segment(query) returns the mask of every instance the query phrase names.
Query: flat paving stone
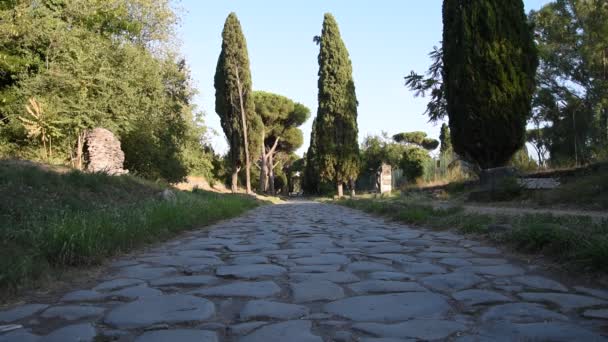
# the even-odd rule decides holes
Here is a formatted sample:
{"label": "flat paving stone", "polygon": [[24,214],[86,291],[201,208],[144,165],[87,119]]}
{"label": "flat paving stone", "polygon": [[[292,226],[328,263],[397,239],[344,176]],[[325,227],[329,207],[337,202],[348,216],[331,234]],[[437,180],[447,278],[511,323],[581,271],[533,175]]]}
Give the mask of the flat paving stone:
{"label": "flat paving stone", "polygon": [[394,338],[376,338],[364,337],[357,340],[360,342],[416,342],[416,339]]}
{"label": "flat paving stone", "polygon": [[0,311],[0,322],[4,323],[8,323],[15,322],[33,315],[49,307],[49,305],[43,304],[28,304],[20,306],[8,310]]}
{"label": "flat paving stone", "polygon": [[310,257],[294,259],[294,262],[299,265],[343,265],[349,263],[350,259],[342,255],[338,254],[326,254]]}
{"label": "flat paving stone", "polygon": [[261,300],[256,300],[252,301],[249,301],[240,312],[240,319],[246,321],[263,318],[278,319],[285,320],[298,319],[309,314],[310,309],[304,306],[284,303]]}
{"label": "flat paving stone", "polygon": [[162,278],[151,281],[150,284],[152,286],[157,286],[161,287],[166,286],[195,286],[210,285],[215,284],[221,282],[217,277],[205,275],[198,275],[196,276],[181,276]]}
{"label": "flat paving stone", "polygon": [[584,317],[601,319],[608,320],[608,309],[599,309],[597,310],[587,310],[582,313]]}
{"label": "flat paving stone", "polygon": [[138,286],[130,287],[109,293],[108,296],[115,298],[131,300],[142,298],[158,296],[162,295],[163,293],[162,291],[143,285]]}
{"label": "flat paving stone", "polygon": [[166,256],[151,257],[142,259],[142,261],[150,263],[165,266],[184,267],[191,266],[208,265],[210,266],[221,265],[223,264],[222,260],[216,257],[210,258],[212,257],[201,258],[176,255]]}
{"label": "flat paving stone", "polygon": [[61,299],[62,302],[95,302],[102,301],[107,298],[107,294],[103,294],[99,292],[91,290],[80,290],[71,292],[63,296]]}
{"label": "flat paving stone", "polygon": [[290,286],[293,293],[293,301],[296,303],[303,303],[319,301],[329,301],[339,299],[344,297],[344,290],[338,285],[332,282],[325,280],[313,280],[297,283],[292,283]]}
{"label": "flat paving stone", "polygon": [[397,263],[402,263],[413,262],[417,260],[415,257],[405,254],[398,254],[387,253],[383,254],[372,254],[370,255],[372,258],[390,260]]}
{"label": "flat paving stone", "polygon": [[41,315],[41,317],[46,318],[55,318],[70,321],[78,320],[86,318],[91,318],[98,317],[102,315],[106,309],[102,307],[93,306],[75,305],[68,305],[64,306],[57,306],[51,307],[44,311]]}
{"label": "flat paving stone", "polygon": [[436,252],[449,254],[460,253],[466,253],[467,251],[466,249],[461,247],[441,246],[430,246],[426,251],[432,252]]}
{"label": "flat paving stone", "polygon": [[238,340],[240,342],[263,342],[278,341],[301,342],[323,342],[323,338],[312,334],[311,330],[312,324],[310,321],[299,320],[297,321],[288,321],[264,326],[256,330],[252,333]]}
{"label": "flat paving stone", "polygon": [[244,335],[248,334],[262,326],[269,324],[266,322],[254,321],[252,322],[247,322],[238,324],[234,324],[229,327],[229,333],[232,335],[241,336],[239,335]]}
{"label": "flat paving stone", "polygon": [[592,296],[608,300],[608,291],[605,290],[593,289],[581,286],[575,286],[574,289],[578,292]]}
{"label": "flat paving stone", "polygon": [[395,272],[373,272],[368,275],[369,279],[378,280],[397,281],[404,280],[410,280],[414,279],[412,276],[405,273]]}
{"label": "flat paving stone", "polygon": [[498,265],[503,265],[508,263],[508,261],[504,259],[496,258],[467,258],[467,260],[471,262],[475,265],[485,266]]}
{"label": "flat paving stone", "polygon": [[526,301],[539,302],[549,302],[558,306],[564,310],[572,310],[608,304],[608,302],[603,300],[592,297],[572,294],[556,293],[547,293],[528,292],[524,293],[520,293],[519,296]]}
{"label": "flat paving stone", "polygon": [[234,282],[223,285],[200,289],[189,292],[189,294],[216,297],[243,297],[262,298],[271,297],[280,293],[281,289],[277,284],[271,281],[260,281],[256,282]]}
{"label": "flat paving stone", "polygon": [[215,308],[213,303],[205,299],[187,295],[175,294],[140,299],[117,307],[110,311],[104,319],[105,323],[116,328],[123,329],[139,328],[162,323],[173,324],[196,323],[204,321],[212,317],[215,313]]}
{"label": "flat paving stone", "polygon": [[480,266],[464,267],[458,270],[468,272],[472,272],[479,275],[488,275],[502,277],[515,276],[522,275],[526,272],[523,268],[508,264],[503,265],[487,266]]}
{"label": "flat paving stone", "polygon": [[210,251],[204,250],[178,250],[177,255],[196,258],[201,257],[206,258],[204,257],[216,258],[217,256],[217,252]]}
{"label": "flat paving stone", "polygon": [[496,322],[492,324],[483,326],[478,336],[483,341],[509,342],[512,341],[540,341],[563,342],[579,341],[592,342],[604,342],[608,340],[607,338],[585,328],[571,324],[562,322],[517,323],[503,322]]}
{"label": "flat paving stone", "polygon": [[118,274],[119,277],[126,277],[138,279],[143,280],[151,280],[168,276],[177,273],[176,268],[172,267],[155,267],[143,265],[136,265],[123,268]]}
{"label": "flat paving stone", "polygon": [[347,286],[355,293],[358,294],[372,294],[385,293],[408,292],[424,292],[429,291],[417,283],[413,282],[390,281],[378,280],[367,280],[361,282],[355,283]]}
{"label": "flat paving stone", "polygon": [[[367,252],[372,254],[383,253],[401,253],[405,251],[407,251],[407,249],[399,244],[393,243],[389,243],[378,246],[372,247],[366,249]],[[403,255],[401,254],[395,254],[398,255]]]}
{"label": "flat paving stone", "polygon": [[275,249],[279,249],[277,245],[275,244],[247,244],[245,245],[228,245],[227,247],[230,251],[235,252],[248,252],[259,251]]}
{"label": "flat paving stone", "polygon": [[424,259],[442,259],[448,257],[469,258],[473,257],[473,254],[472,254],[468,252],[452,253],[434,252],[422,252],[415,255],[418,257]]}
{"label": "flat paving stone", "polygon": [[13,331],[0,335],[0,342],[36,342],[40,341],[40,336],[33,334],[29,331],[22,329]]}
{"label": "flat paving stone", "polygon": [[165,342],[169,341],[178,342],[219,342],[216,332],[190,329],[177,329],[175,330],[163,330],[146,332],[135,339],[135,342]]}
{"label": "flat paving stone", "polygon": [[269,261],[267,257],[261,256],[240,256],[242,257],[237,257],[232,260],[231,262],[236,265],[244,265],[263,264],[267,264]]}
{"label": "flat paving stone", "polygon": [[439,259],[439,263],[449,266],[458,267],[472,266],[473,264],[469,261],[465,259],[459,258],[444,258],[440,260]]}
{"label": "flat paving stone", "polygon": [[93,342],[97,334],[95,327],[89,323],[81,324],[67,326],[54,331],[42,339],[43,342]]}
{"label": "flat paving stone", "polygon": [[339,300],[325,305],[324,310],[329,313],[356,321],[369,322],[392,322],[416,318],[438,318],[444,315],[450,308],[450,306],[444,297],[433,293],[414,292],[410,293],[365,296],[352,297]]}
{"label": "flat paving stone", "polygon": [[329,273],[336,272],[340,269],[340,265],[313,265],[311,266],[296,266],[290,267],[290,272],[297,273]]}
{"label": "flat paving stone", "polygon": [[453,273],[429,276],[421,279],[421,283],[435,290],[449,292],[462,290],[470,288],[484,280],[473,273],[465,272],[453,272]]}
{"label": "flat paving stone", "polygon": [[446,269],[440,266],[431,263],[421,262],[423,263],[417,262],[413,263],[409,262],[403,264],[403,269],[406,273],[419,274],[437,274],[446,273],[447,271]]}
{"label": "flat paving stone", "polygon": [[567,321],[568,317],[556,312],[549,310],[540,304],[532,303],[511,303],[509,304],[496,305],[490,308],[481,316],[481,321],[506,321],[520,323],[526,323],[548,321]]}
{"label": "flat paving stone", "polygon": [[566,292],[569,290],[565,286],[556,281],[544,277],[538,276],[520,276],[513,279],[514,281],[523,285],[527,287],[541,290],[545,290],[562,292]]}
{"label": "flat paving stone", "polygon": [[498,255],[502,253],[499,249],[491,247],[471,247],[470,250],[478,254],[493,255]]}
{"label": "flat paving stone", "polygon": [[405,241],[413,240],[418,238],[423,234],[419,231],[409,230],[402,230],[395,233],[387,235],[387,238],[392,240]]}
{"label": "flat paving stone", "polygon": [[454,293],[452,297],[462,303],[468,306],[471,306],[483,304],[507,302],[512,302],[513,300],[499,293],[493,291],[485,290],[472,289],[470,290],[466,290]]}
{"label": "flat paving stone", "polygon": [[346,267],[346,271],[353,272],[364,272],[385,271],[389,272],[391,271],[395,271],[395,269],[388,265],[379,263],[364,261],[359,262],[355,262],[351,263]]}
{"label": "flat paving stone", "polygon": [[221,266],[216,269],[216,275],[222,277],[233,277],[247,279],[253,279],[265,277],[276,277],[282,275],[288,271],[283,267],[275,265],[262,265],[254,264],[252,265],[243,265],[225,266]]}
{"label": "flat paving stone", "polygon": [[354,329],[376,336],[388,338],[413,338],[421,340],[433,340],[444,339],[467,328],[464,324],[457,322],[445,320],[418,320],[414,319],[406,322],[395,324],[363,323],[358,323],[353,325]]}
{"label": "flat paving stone", "polygon": [[117,290],[128,287],[140,285],[144,283],[144,281],[139,279],[132,279],[126,278],[124,279],[115,279],[101,283],[93,288],[93,290],[102,292],[107,291],[112,291]]}
{"label": "flat paving stone", "polygon": [[360,281],[360,278],[354,274],[349,272],[334,272],[330,273],[292,273],[288,276],[295,282],[318,281],[329,281],[334,283],[343,284],[356,282]]}

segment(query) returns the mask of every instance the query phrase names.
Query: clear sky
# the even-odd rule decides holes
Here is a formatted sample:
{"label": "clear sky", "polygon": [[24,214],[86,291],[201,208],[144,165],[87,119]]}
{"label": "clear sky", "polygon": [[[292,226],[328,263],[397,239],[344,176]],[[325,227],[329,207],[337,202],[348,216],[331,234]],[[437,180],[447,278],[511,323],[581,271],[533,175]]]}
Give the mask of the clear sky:
{"label": "clear sky", "polygon": [[[353,0],[316,0],[296,1],[274,0],[221,0],[215,1],[181,0],[179,5],[184,11],[179,33],[182,43],[181,50],[190,66],[195,84],[200,92],[195,101],[199,108],[206,113],[205,123],[218,133],[211,139],[215,150],[223,153],[228,148],[218,118],[214,110],[214,95],[213,78],[221,45],[221,34],[225,19],[230,12],[236,12],[247,40],[254,89],[278,93],[306,105],[311,109],[312,117],[316,115],[317,99],[318,46],[313,42],[313,37],[320,34],[324,12],[332,12],[337,19],[343,39],[349,51],[353,66],[353,73],[359,104],[358,113],[359,141],[368,135],[386,131],[391,134],[407,131],[424,131],[437,139],[440,125],[431,124],[423,114],[428,99],[415,97],[404,85],[404,77],[412,70],[423,73],[430,64],[428,54],[440,42],[442,33],[441,0],[387,0],[381,1]],[[303,127],[305,142],[298,152],[301,156],[308,147],[312,118]],[[539,8],[550,0],[525,0],[526,11]]]}

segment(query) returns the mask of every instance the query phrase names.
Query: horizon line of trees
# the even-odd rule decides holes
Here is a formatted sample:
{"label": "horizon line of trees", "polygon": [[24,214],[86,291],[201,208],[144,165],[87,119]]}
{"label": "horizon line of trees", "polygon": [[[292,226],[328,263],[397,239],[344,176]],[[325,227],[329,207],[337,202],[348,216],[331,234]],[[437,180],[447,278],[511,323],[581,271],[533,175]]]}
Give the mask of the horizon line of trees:
{"label": "horizon line of trees", "polygon": [[367,137],[360,147],[358,140],[358,106],[351,61],[333,14],[325,13],[321,33],[312,40],[319,46],[318,105],[307,153],[301,159],[294,153],[303,143],[302,125],[311,115],[307,107],[282,95],[254,90],[246,41],[235,12],[228,15],[222,34],[222,44],[214,80],[217,112],[230,149],[225,156],[217,156],[209,145],[202,113],[192,104],[194,90],[187,65],[172,43],[178,18],[167,0],[60,0],[13,0],[0,3],[0,56],[0,157],[18,157],[82,167],[82,139],[87,129],[106,127],[120,137],[126,158],[125,167],[141,177],[177,182],[193,173],[227,182],[235,193],[240,181],[248,192],[273,193],[294,191],[298,174],[307,193],[335,192],[342,197],[345,186],[354,196],[357,178],[384,162],[403,169],[409,179],[417,179],[431,159],[429,152],[440,146],[440,155],[455,155],[483,169],[505,166],[515,161],[530,162],[525,143],[534,147],[539,167],[573,162],[578,165],[608,158],[608,28],[608,4],[600,0],[556,0],[526,15],[522,1],[474,0],[443,0],[443,41],[430,55],[432,63],[425,76],[413,72],[405,78],[407,86],[418,95],[431,97],[425,113],[433,123],[448,119],[441,129],[440,142],[417,132]]}

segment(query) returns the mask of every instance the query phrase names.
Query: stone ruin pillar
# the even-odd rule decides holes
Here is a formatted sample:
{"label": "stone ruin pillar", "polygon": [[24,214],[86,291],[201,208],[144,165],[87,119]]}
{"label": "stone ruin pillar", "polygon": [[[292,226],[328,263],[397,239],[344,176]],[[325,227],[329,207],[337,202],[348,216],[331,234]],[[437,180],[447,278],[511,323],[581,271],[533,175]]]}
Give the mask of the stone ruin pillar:
{"label": "stone ruin pillar", "polygon": [[382,164],[380,170],[380,194],[389,193],[392,191],[392,168],[391,166],[386,164]]}
{"label": "stone ruin pillar", "polygon": [[111,175],[119,175],[128,173],[128,171],[123,169],[124,160],[125,158],[124,153],[121,149],[120,141],[115,137],[113,133],[106,129],[102,128],[97,128],[88,131],[85,137],[84,151],[85,169],[88,172],[102,172]]}

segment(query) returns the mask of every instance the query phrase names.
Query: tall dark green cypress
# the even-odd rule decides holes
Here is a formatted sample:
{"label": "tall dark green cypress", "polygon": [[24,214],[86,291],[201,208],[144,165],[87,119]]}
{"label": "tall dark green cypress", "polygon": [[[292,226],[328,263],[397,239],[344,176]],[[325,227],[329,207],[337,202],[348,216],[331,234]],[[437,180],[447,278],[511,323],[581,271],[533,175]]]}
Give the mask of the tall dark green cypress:
{"label": "tall dark green cypress", "polygon": [[[215,109],[221,120],[221,125],[227,139],[229,146],[228,158],[232,167],[232,175],[231,186],[234,193],[237,189],[238,173],[242,167],[250,163],[259,152],[261,140],[260,135],[262,125],[261,120],[256,114],[253,99],[251,74],[246,41],[241,29],[240,23],[235,13],[230,13],[226,20],[222,35],[222,47],[217,65],[214,82],[216,93]],[[249,150],[249,161],[247,161],[244,140],[244,133],[241,106],[245,112]],[[241,87],[242,99],[242,106],[239,91],[239,83]],[[250,192],[250,184],[246,185]]]}
{"label": "tall dark green cypress", "polygon": [[531,27],[528,24],[522,0],[443,0],[443,61],[444,67],[443,72],[452,140],[454,151],[459,155],[478,163],[482,169],[504,166],[508,163],[514,153],[524,145],[526,121],[531,112],[531,100],[535,87],[535,76],[538,60]]}
{"label": "tall dark green cypress", "polygon": [[358,175],[359,167],[359,154],[357,116],[357,108],[358,104],[352,74],[352,66],[348,52],[341,38],[337,23],[332,14],[326,13],[324,19],[322,33],[320,39],[318,94],[318,110],[316,120],[316,138],[317,160],[321,179],[331,182],[335,182],[339,196],[343,195],[342,191],[344,183],[351,182],[352,195],[354,192],[354,181]]}

